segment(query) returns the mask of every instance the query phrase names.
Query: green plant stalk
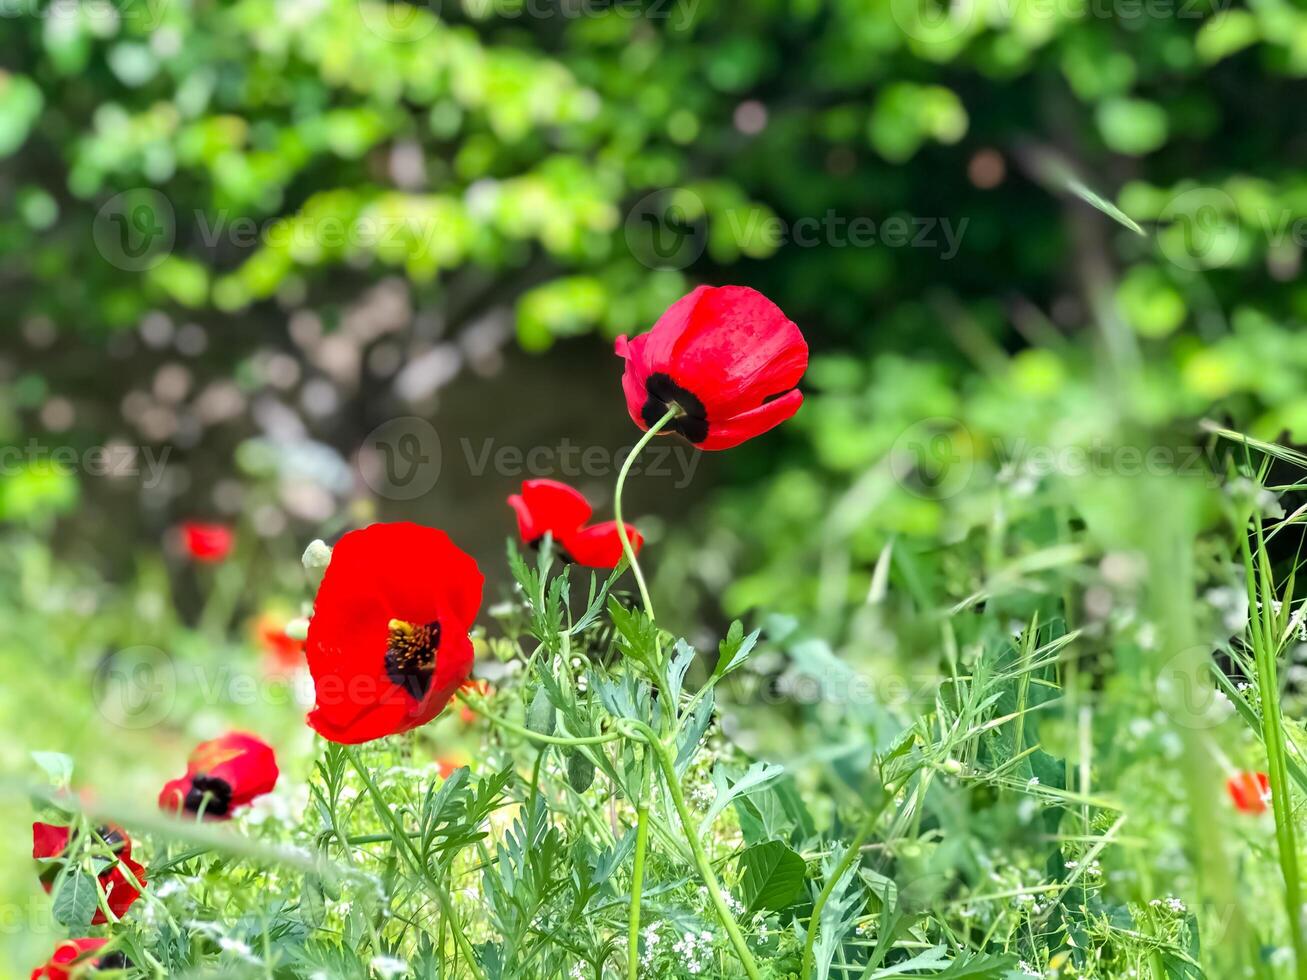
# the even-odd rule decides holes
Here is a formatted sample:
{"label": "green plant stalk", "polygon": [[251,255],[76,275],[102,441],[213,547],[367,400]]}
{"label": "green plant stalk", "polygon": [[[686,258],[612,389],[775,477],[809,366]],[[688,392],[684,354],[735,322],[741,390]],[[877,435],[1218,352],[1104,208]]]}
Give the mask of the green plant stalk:
{"label": "green plant stalk", "polygon": [[677,812],[693,857],[712,901],[718,918],[727,933],[732,945],[750,980],[761,980],[761,976],[742,932],[727,905],[714,871],[695,830],[692,816],[687,808],[673,761],[667,748],[650,726],[633,719],[622,719],[621,724],[649,746],[662,771],[667,788]]}
{"label": "green plant stalk", "polygon": [[[1272,810],[1275,818],[1278,858],[1284,882],[1287,924],[1295,953],[1295,974],[1299,980],[1307,980],[1307,944],[1303,937],[1301,884],[1297,858],[1297,843],[1289,797],[1289,781],[1285,756],[1285,739],[1280,708],[1277,669],[1277,633],[1273,611],[1274,580],[1267,561],[1260,519],[1255,521],[1258,549],[1255,562],[1245,533],[1242,538],[1250,599],[1250,629],[1258,678],[1263,742],[1267,753]],[[1259,626],[1257,604],[1260,596],[1261,607]]]}
{"label": "green plant stalk", "polygon": [[402,826],[385,800],[370,773],[358,757],[355,747],[349,744],[343,747],[344,753],[362,779],[378,810],[392,827],[393,842],[403,845],[399,848],[405,853],[414,869],[427,883],[433,896],[439,902],[442,912],[442,919],[449,924],[457,946],[466,960],[469,971],[480,980],[484,980],[484,975],[480,970],[472,948],[463,931],[444,887],[431,876]]}
{"label": "green plant stalk", "polygon": [[[628,980],[637,980],[639,967],[639,935],[644,864],[647,847],[649,812],[647,797],[647,776],[642,776],[640,784],[640,798],[636,801],[637,813],[637,829],[628,920]],[[622,498],[626,480],[635,459],[664,426],[680,413],[680,408],[672,407],[639,439],[625,459],[619,473],[615,488],[614,503],[614,516],[624,555],[634,574],[646,614],[652,621],[656,617],[643,573],[627,533],[622,513]],[[687,825],[687,838],[692,836]]]}
{"label": "green plant stalk", "polygon": [[861,849],[874,830],[884,810],[893,798],[893,794],[887,786],[884,797],[878,805],[869,811],[855,838],[828,879],[813,906],[803,950],[800,977],[810,977],[812,973],[814,947],[819,928],[821,914],[839,880],[859,857]]}
{"label": "green plant stalk", "polygon": [[682,412],[678,407],[673,407],[657,422],[649,428],[628,454],[619,472],[615,488],[614,509],[617,530],[624,554],[634,574],[646,614],[652,620],[654,616],[653,607],[642,571],[626,531],[622,513],[622,498],[625,482],[631,467],[635,460],[645,447],[662,429],[667,423]]}
{"label": "green plant stalk", "polygon": [[519,736],[541,744],[564,746],[598,745],[620,740],[626,736],[616,731],[601,735],[577,737],[551,736],[536,732],[502,718],[488,711],[478,702],[463,698],[463,702],[474,712],[484,717],[494,725]]}
{"label": "green plant stalk", "polygon": [[642,889],[645,859],[647,849],[649,814],[644,781],[642,777],[641,798],[637,812],[637,833],[635,847],[628,924],[628,980],[638,980],[639,964],[639,944]]}

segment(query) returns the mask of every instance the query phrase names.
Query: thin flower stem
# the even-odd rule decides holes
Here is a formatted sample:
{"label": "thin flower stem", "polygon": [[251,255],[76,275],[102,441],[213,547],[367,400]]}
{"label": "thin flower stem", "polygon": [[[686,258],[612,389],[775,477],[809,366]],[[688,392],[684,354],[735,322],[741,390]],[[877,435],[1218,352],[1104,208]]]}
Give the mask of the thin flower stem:
{"label": "thin flower stem", "polygon": [[638,980],[639,964],[639,944],[642,889],[645,858],[647,847],[649,818],[647,801],[642,777],[641,801],[637,813],[637,830],[632,877],[631,896],[628,924],[628,980]]}
{"label": "thin flower stem", "polygon": [[466,962],[468,970],[479,980],[484,980],[484,975],[480,969],[471,946],[462,930],[446,890],[430,873],[393,811],[385,800],[369,771],[359,758],[353,745],[345,745],[342,750],[360,776],[373,800],[377,810],[392,827],[392,839],[405,854],[413,868],[427,883],[430,891],[440,904],[443,922],[448,923],[457,945]]}
{"label": "thin flower stem", "polygon": [[884,797],[879,804],[870,810],[857,835],[829,877],[814,904],[803,950],[800,977],[810,977],[812,973],[814,946],[820,924],[821,914],[836,886],[851,865],[859,858],[861,849],[874,830],[885,808],[893,798],[893,794],[886,788]]}
{"label": "thin flower stem", "polygon": [[624,461],[619,473],[615,488],[614,513],[618,533],[625,556],[634,574],[646,614],[650,619],[654,619],[654,611],[645,580],[634,550],[627,534],[622,514],[622,498],[625,482],[632,465],[645,446],[661,431],[666,424],[682,412],[678,407],[672,407],[661,419],[648,429],[642,437],[634,446]]}
{"label": "thin flower stem", "polygon": [[484,717],[494,725],[519,736],[541,744],[564,746],[597,745],[619,740],[624,737],[622,733],[616,731],[601,735],[578,737],[550,736],[535,732],[504,719],[488,711],[480,704],[464,697],[462,702],[474,712]]}
{"label": "thin flower stem", "polygon": [[727,905],[714,871],[695,830],[692,817],[685,802],[673,761],[666,746],[648,725],[633,719],[623,719],[621,724],[631,735],[649,745],[662,771],[667,788],[677,812],[697,867],[711,898],[718,918],[724,928],[743,967],[750,980],[761,980],[761,976],[741,930]]}

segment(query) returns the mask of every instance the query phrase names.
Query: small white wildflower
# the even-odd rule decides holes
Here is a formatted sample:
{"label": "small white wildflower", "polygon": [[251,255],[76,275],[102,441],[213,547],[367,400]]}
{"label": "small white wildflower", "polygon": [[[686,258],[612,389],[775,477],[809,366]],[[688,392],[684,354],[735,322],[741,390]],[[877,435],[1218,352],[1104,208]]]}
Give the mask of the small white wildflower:
{"label": "small white wildflower", "polygon": [[218,944],[221,950],[243,958],[251,958],[251,948],[244,942],[233,938],[224,936],[218,939]]}
{"label": "small white wildflower", "polygon": [[372,958],[370,965],[372,969],[385,980],[405,974],[408,969],[408,964],[403,960],[389,956],[379,955]]}

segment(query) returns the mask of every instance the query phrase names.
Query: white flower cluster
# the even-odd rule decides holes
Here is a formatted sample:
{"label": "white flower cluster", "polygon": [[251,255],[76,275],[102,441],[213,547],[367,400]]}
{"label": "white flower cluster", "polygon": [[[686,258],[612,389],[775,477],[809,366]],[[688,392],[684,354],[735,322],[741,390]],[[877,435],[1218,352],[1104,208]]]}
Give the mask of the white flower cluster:
{"label": "white flower cluster", "polygon": [[690,974],[697,975],[710,966],[714,941],[712,933],[705,931],[696,934],[688,930],[673,946],[673,952],[679,956]]}
{"label": "white flower cluster", "polygon": [[658,954],[657,947],[661,938],[659,931],[661,923],[655,922],[649,924],[643,932],[644,950],[641,960],[642,964],[646,969],[650,967]]}
{"label": "white flower cluster", "polygon": [[370,965],[373,971],[385,980],[405,975],[408,970],[408,965],[404,960],[388,956],[379,955],[371,958]]}
{"label": "white flower cluster", "polygon": [[1174,896],[1170,896],[1165,899],[1152,899],[1149,903],[1150,907],[1155,908],[1163,908],[1177,915],[1185,913],[1187,908],[1183,901]]}

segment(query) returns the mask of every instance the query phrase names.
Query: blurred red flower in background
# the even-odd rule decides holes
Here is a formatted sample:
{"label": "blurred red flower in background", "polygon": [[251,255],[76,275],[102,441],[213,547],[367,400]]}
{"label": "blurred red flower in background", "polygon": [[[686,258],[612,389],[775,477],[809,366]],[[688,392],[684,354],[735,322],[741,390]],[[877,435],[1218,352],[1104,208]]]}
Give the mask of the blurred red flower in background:
{"label": "blurred red flower in background", "polygon": [[479,610],[484,579],[474,560],[454,545],[443,531],[410,523],[376,524],[345,534],[334,548],[315,601],[305,652],[315,685],[316,704],[307,722],[327,740],[354,745],[424,725],[439,713],[470,674],[474,656],[469,633]]}
{"label": "blurred red flower in background", "polygon": [[108,939],[87,937],[61,941],[47,963],[33,970],[30,980],[68,980],[75,975],[80,977],[84,975],[88,967],[100,969],[123,968],[131,965],[121,953],[113,952],[103,956],[95,956],[96,952],[109,943]]}
{"label": "blurred red flower in background", "polygon": [[[124,872],[124,868],[141,887],[146,887],[145,868],[131,858],[131,841],[124,831],[116,827],[103,827],[96,830],[99,836],[114,852],[118,860],[99,874],[98,879],[106,897],[106,903],[115,918],[121,918],[139,897],[141,893]],[[38,822],[32,824],[33,836],[33,859],[48,860],[64,856],[72,839],[71,827]],[[53,862],[40,873],[40,880],[46,891],[50,892],[61,867]],[[101,925],[108,921],[102,909],[97,909],[90,924]]]}
{"label": "blurred red flower in background", "polygon": [[[489,698],[493,693],[493,688],[485,679],[470,679],[461,686],[460,693],[473,692],[483,698]],[[460,708],[460,720],[465,724],[470,725],[474,723],[479,715],[464,703]]]}
{"label": "blurred red flower in background", "polygon": [[225,560],[231,552],[234,542],[234,534],[231,528],[223,524],[193,521],[182,522],[180,529],[182,545],[187,555],[194,560],[203,563],[216,563]]}
{"label": "blurred red flower in background", "polygon": [[248,804],[255,798],[271,791],[275,786],[279,773],[273,749],[256,736],[242,732],[232,732],[199,745],[190,755],[185,776],[168,782],[160,793],[159,804],[162,809],[195,815],[202,812],[205,818],[228,819],[235,809]]}
{"label": "blurred red flower in background", "polygon": [[1227,790],[1236,808],[1242,812],[1257,815],[1266,812],[1269,795],[1269,782],[1267,774],[1262,772],[1241,772],[1227,780]]}
{"label": "blurred red flower in background", "polygon": [[[616,566],[624,555],[615,520],[585,527],[592,513],[591,505],[580,492],[564,483],[548,479],[523,481],[520,494],[509,495],[508,502],[515,512],[520,535],[526,544],[536,546],[547,533],[551,534],[564,560],[597,569],[610,569]],[[644,539],[633,526],[626,524],[626,532],[634,552],[638,553]]]}
{"label": "blurred red flower in background", "polygon": [[674,406],[680,411],[662,430],[677,432],[703,450],[725,450],[763,433],[796,414],[804,398],[796,388],[808,365],[808,347],[799,329],[774,303],[753,289],[738,286],[700,287],[674,303],[648,332],[629,340],[623,335],[616,342],[616,354],[626,359],[623,387],[630,416],[641,429],[648,430]]}
{"label": "blurred red flower in background", "polygon": [[253,628],[256,639],[265,654],[265,663],[269,673],[289,673],[304,663],[304,641],[287,635],[286,630],[288,623],[286,619],[272,612],[264,612],[255,620]]}

